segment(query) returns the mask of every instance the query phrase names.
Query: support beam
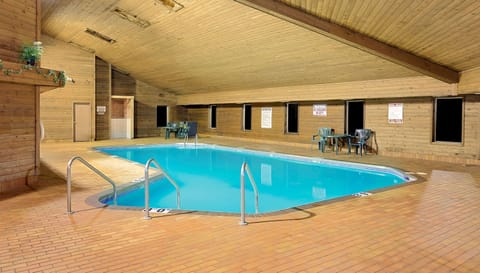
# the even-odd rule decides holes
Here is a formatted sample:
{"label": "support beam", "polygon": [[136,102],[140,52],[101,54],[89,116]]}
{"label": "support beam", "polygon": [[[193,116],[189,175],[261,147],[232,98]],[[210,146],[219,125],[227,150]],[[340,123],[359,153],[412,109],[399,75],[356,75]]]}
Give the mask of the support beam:
{"label": "support beam", "polygon": [[306,28],[318,33],[369,53],[423,74],[429,76],[447,83],[459,83],[459,73],[456,71],[418,56],[365,35],[315,16],[276,0],[234,0],[240,3]]}

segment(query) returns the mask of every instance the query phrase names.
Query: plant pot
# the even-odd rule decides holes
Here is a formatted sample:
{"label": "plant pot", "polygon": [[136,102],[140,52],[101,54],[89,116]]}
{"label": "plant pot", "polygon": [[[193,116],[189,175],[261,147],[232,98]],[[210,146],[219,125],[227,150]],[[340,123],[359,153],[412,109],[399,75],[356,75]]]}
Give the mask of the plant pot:
{"label": "plant pot", "polygon": [[31,58],[27,60],[27,65],[29,65],[34,66],[36,62],[36,58],[34,57]]}

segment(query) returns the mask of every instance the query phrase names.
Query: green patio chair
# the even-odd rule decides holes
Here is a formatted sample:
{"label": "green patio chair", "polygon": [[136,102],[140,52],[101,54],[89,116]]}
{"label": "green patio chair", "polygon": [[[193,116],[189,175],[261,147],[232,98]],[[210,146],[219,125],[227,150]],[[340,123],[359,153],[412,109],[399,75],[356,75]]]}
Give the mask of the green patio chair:
{"label": "green patio chair", "polygon": [[371,135],[371,129],[357,129],[356,128],[355,133],[351,146],[355,146],[357,155],[360,150],[360,156],[367,153],[367,142]]}
{"label": "green patio chair", "polygon": [[180,122],[178,128],[176,136],[178,138],[186,138],[184,137],[188,136],[189,128],[187,121],[183,122],[184,121]]}
{"label": "green patio chair", "polygon": [[312,146],[314,142],[315,143],[318,143],[319,150],[321,150],[321,152],[325,152],[325,147],[328,141],[328,136],[329,136],[333,134],[333,129],[331,128],[324,127],[318,129],[318,134],[312,136]]}

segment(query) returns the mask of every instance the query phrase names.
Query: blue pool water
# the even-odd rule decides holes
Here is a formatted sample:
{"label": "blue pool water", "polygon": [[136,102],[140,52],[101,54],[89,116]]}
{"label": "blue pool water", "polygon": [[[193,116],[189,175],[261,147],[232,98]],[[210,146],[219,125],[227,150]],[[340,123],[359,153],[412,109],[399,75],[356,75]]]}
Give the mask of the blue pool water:
{"label": "blue pool water", "polygon": [[[236,213],[240,213],[240,171],[242,163],[246,161],[257,184],[259,196],[259,213],[266,213],[369,191],[407,182],[410,178],[400,171],[385,167],[286,155],[208,145],[186,145],[159,145],[97,148],[99,151],[143,164],[151,158],[155,159],[160,165],[180,186],[181,200],[181,209],[186,210]],[[150,208],[176,208],[176,189],[164,178],[151,181],[150,188]],[[118,196],[117,205],[144,207],[144,189],[142,185]],[[255,213],[254,193],[247,176],[245,176],[246,194],[246,213]],[[106,198],[103,202],[113,202]]]}

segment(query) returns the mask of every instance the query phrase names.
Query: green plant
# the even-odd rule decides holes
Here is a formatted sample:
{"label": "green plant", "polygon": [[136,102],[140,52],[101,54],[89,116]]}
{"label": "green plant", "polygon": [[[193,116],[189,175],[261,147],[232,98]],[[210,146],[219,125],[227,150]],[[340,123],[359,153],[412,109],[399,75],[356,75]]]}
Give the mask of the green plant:
{"label": "green plant", "polygon": [[42,75],[45,78],[50,78],[52,79],[54,83],[60,83],[60,86],[63,87],[65,86],[67,81],[72,81],[70,82],[75,83],[75,81],[67,76],[65,72],[63,71],[48,70],[48,73],[44,73],[41,68],[30,65],[29,64],[23,65],[18,69],[10,68],[5,68],[3,62],[0,58],[0,73],[7,76],[16,75],[20,75],[25,71],[34,71],[38,74]]}
{"label": "green plant", "polygon": [[35,65],[38,61],[43,53],[43,50],[41,42],[35,42],[31,45],[23,45],[21,54],[20,55],[20,59],[25,63],[28,65]]}

